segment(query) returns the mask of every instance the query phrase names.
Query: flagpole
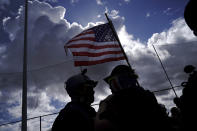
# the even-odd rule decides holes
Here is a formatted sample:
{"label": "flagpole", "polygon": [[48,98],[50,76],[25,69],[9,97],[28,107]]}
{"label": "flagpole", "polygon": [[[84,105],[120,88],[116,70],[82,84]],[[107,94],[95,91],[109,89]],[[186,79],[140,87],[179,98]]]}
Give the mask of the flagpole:
{"label": "flagpole", "polygon": [[174,89],[174,88],[170,79],[169,78],[169,77],[167,73],[161,60],[153,44],[152,45],[154,50],[159,60],[165,74],[167,79],[168,79],[169,82],[171,86],[171,88],[173,91],[176,97],[178,97],[175,90]]}
{"label": "flagpole", "polygon": [[113,32],[116,39],[117,40],[122,52],[123,52],[123,54],[125,57],[127,63],[131,69],[132,69],[130,64],[128,60],[128,58],[121,44],[118,36],[112,22],[109,18],[106,12],[105,15],[108,21]]}
{"label": "flagpole", "polygon": [[[109,18],[106,12],[105,15],[109,23],[115,37],[118,42],[119,46],[120,46],[121,50],[122,51],[128,65],[131,70],[133,70],[130,64],[127,56],[122,46],[116,31],[111,20]],[[138,86],[140,86],[138,80],[137,82]]]}
{"label": "flagpole", "polygon": [[24,18],[25,16],[24,20],[25,19],[24,23],[25,21],[24,26],[24,45],[23,60],[23,83],[22,98],[22,126],[21,131],[27,131],[27,35],[28,19],[28,0],[25,0],[25,14]]}

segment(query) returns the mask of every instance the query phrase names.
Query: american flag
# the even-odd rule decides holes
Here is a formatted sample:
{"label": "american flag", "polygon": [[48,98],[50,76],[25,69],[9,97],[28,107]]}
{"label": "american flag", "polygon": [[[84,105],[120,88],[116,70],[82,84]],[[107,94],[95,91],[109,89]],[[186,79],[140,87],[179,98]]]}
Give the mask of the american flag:
{"label": "american flag", "polygon": [[110,27],[109,23],[105,24],[102,24],[86,30],[74,37],[66,43],[64,47],[66,51],[67,48],[69,48],[72,53],[74,58],[74,62],[75,66],[87,66],[92,65],[99,64],[112,61],[124,60],[125,58],[118,43],[118,42],[115,37],[111,28]]}

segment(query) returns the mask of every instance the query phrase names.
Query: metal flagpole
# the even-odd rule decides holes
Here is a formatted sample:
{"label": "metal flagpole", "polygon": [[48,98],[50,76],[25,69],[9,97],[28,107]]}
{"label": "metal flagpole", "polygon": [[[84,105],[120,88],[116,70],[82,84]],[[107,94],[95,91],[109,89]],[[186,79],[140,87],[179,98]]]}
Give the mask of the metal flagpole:
{"label": "metal flagpole", "polygon": [[171,86],[171,88],[173,91],[176,97],[178,97],[175,91],[171,81],[169,78],[167,73],[161,60],[153,44],[152,45],[154,50],[159,60],[165,74]]}
{"label": "metal flagpole", "polygon": [[[122,52],[123,52],[123,54],[130,69],[133,70],[130,64],[127,56],[122,46],[118,36],[112,22],[109,18],[106,12],[105,15],[109,23],[115,37],[118,42]],[[138,86],[140,86],[138,80],[137,82]]]}
{"label": "metal flagpole", "polygon": [[118,42],[120,46],[121,50],[123,53],[125,57],[127,63],[131,69],[132,69],[130,64],[128,60],[128,58],[121,44],[118,36],[112,22],[108,17],[107,13],[105,13],[105,15],[108,21],[113,32],[115,37],[116,37],[116,39]]}
{"label": "metal flagpole", "polygon": [[25,16],[24,21],[25,19],[24,23],[25,21],[24,26],[24,47],[23,62],[23,82],[22,97],[22,126],[21,130],[23,131],[27,131],[27,35],[28,19],[28,0],[25,0],[25,14],[24,18]]}

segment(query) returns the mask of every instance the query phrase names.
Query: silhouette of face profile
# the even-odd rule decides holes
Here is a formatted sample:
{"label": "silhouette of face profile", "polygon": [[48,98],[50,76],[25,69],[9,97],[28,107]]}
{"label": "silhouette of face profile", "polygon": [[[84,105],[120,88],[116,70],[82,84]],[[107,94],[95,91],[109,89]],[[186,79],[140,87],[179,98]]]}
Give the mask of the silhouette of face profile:
{"label": "silhouette of face profile", "polygon": [[112,93],[115,93],[123,89],[131,88],[135,88],[137,86],[136,83],[137,85],[137,80],[134,78],[128,73],[124,74],[122,74],[116,75],[112,77],[109,79],[108,78],[108,82],[110,86],[110,88]]}
{"label": "silhouette of face profile", "polygon": [[91,84],[85,83],[87,84],[82,85],[80,93],[81,98],[82,98],[85,103],[90,104],[94,102],[94,92],[95,94],[94,90],[94,86],[91,85]]}
{"label": "silhouette of face profile", "polygon": [[112,94],[118,92],[120,90],[120,86],[118,81],[117,78],[114,77],[114,78],[109,81],[109,84]]}

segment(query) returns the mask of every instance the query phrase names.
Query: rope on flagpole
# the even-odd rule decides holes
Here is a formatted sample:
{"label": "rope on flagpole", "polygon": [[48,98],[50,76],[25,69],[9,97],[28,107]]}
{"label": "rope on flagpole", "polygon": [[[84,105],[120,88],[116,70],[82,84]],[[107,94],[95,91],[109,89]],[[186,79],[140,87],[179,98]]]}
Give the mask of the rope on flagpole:
{"label": "rope on flagpole", "polygon": [[[109,18],[106,12],[105,15],[109,23],[113,33],[116,39],[117,40],[122,52],[123,52],[123,54],[130,69],[133,70],[130,64],[127,56],[122,46],[116,31],[111,20]],[[138,81],[137,80],[137,85],[140,86]]]}
{"label": "rope on flagpole", "polygon": [[168,75],[166,70],[165,69],[163,64],[155,48],[153,44],[152,45],[154,50],[159,60],[165,74],[168,81],[169,81],[171,88],[173,91],[176,97],[178,97],[175,90],[174,89],[173,85]]}

